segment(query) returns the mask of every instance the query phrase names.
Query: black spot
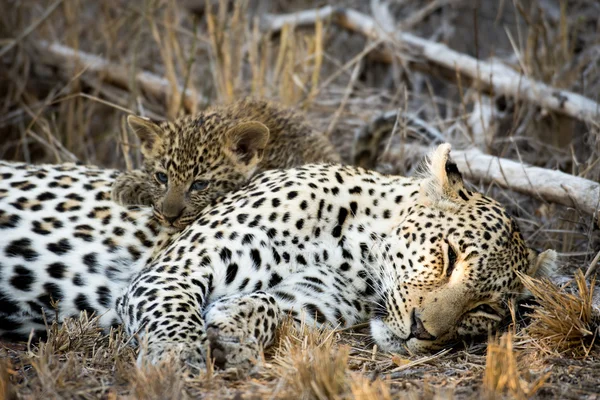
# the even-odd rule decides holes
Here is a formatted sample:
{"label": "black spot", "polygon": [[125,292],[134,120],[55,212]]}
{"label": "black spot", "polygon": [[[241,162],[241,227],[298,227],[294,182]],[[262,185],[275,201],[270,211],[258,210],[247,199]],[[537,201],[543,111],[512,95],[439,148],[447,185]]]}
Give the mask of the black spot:
{"label": "black spot", "polygon": [[296,191],[291,191],[287,194],[287,198],[290,200],[291,200],[295,198],[298,196],[298,192]]}
{"label": "black spot", "polygon": [[342,207],[341,207],[338,213],[337,221],[337,225],[335,227],[332,232],[332,235],[337,238],[341,236],[342,226],[348,214],[348,210],[346,208]]}
{"label": "black spot", "polygon": [[357,202],[354,201],[350,203],[350,209],[351,215],[355,216],[357,211],[357,206],[358,208]]}
{"label": "black spot", "polygon": [[[22,218],[15,214],[12,214],[8,219],[4,218],[0,218],[1,222],[0,223],[0,229],[15,228],[18,224],[21,219]],[[4,212],[0,210],[0,217],[4,216]]]}
{"label": "black spot", "polygon": [[8,257],[16,257],[21,256],[27,261],[35,261],[40,255],[31,248],[31,240],[26,238],[22,239],[14,240],[5,248],[5,252]]}
{"label": "black spot", "polygon": [[281,260],[281,257],[275,248],[274,247],[272,248],[273,258],[276,264],[280,264]]}
{"label": "black spot", "polygon": [[111,300],[112,298],[111,293],[109,288],[105,286],[101,286],[97,288],[96,292],[98,296],[98,303],[107,308],[111,307]]}
{"label": "black spot", "polygon": [[307,265],[307,262],[304,256],[300,254],[296,256],[296,260],[298,263],[299,264],[304,266]]}
{"label": "black spot", "polygon": [[260,251],[256,249],[252,249],[250,253],[254,268],[258,270],[260,268],[261,264],[261,260]]}
{"label": "black spot", "polygon": [[221,260],[224,264],[229,262],[231,260],[232,254],[231,250],[230,250],[227,248],[223,247],[221,250],[219,255]]}
{"label": "black spot", "polygon": [[280,283],[282,280],[281,276],[276,273],[273,273],[268,283],[268,287],[271,288]]}
{"label": "black spot", "polygon": [[235,263],[230,263],[227,268],[226,275],[226,284],[231,284],[235,279],[237,275],[238,269],[238,265]]}
{"label": "black spot", "polygon": [[44,192],[37,196],[37,200],[42,201],[52,200],[56,198],[56,195],[50,192]]}
{"label": "black spot", "polygon": [[245,278],[238,288],[239,291],[243,291],[245,289],[249,282],[249,278]]}
{"label": "black spot", "polygon": [[97,273],[97,269],[99,265],[97,259],[97,253],[90,253],[83,256],[83,261],[84,265],[86,265],[89,272],[92,273]]}
{"label": "black spot", "polygon": [[[22,327],[22,323],[16,321],[9,317],[0,316],[0,331],[3,331],[3,339],[6,339],[11,340],[5,336],[7,336],[7,331],[14,331],[18,330]],[[20,341],[18,338],[16,341]]]}
{"label": "black spot", "polygon": [[59,286],[53,283],[47,283],[43,286],[45,292],[36,299],[48,308],[53,308],[53,302],[55,303],[60,301],[63,299],[63,295],[62,291]]}
{"label": "black spot", "polygon": [[62,239],[55,243],[51,243],[47,245],[47,249],[52,252],[58,255],[63,255],[65,254],[72,249],[72,247],[69,242],[68,240],[63,238],[64,239]]}
{"label": "black spot", "polygon": [[248,217],[248,214],[239,214],[237,217],[237,219],[238,223],[243,224],[245,223]]}
{"label": "black spot", "polygon": [[47,273],[53,278],[58,279],[62,279],[64,276],[64,274],[67,269],[66,265],[61,262],[57,262],[50,264],[47,268]]}
{"label": "black spot", "polygon": [[289,302],[294,302],[296,299],[294,295],[287,293],[279,291],[277,291],[273,293],[273,295],[283,300],[285,300]]}
{"label": "black spot", "polygon": [[338,183],[343,184],[344,182],[344,181],[340,173],[338,172],[336,172],[335,175],[335,177],[338,182]]}
{"label": "black spot", "polygon": [[0,309],[3,313],[10,314],[15,314],[19,312],[20,310],[18,304],[19,303],[14,302],[8,298],[2,293],[0,291]]}
{"label": "black spot", "polygon": [[260,199],[256,201],[256,202],[252,204],[252,208],[258,208],[264,203],[266,199],[264,198],[260,198]]}
{"label": "black spot", "polygon": [[75,274],[72,281],[75,286],[80,286],[80,287],[85,285],[85,283],[81,275],[79,274]]}
{"label": "black spot", "polygon": [[362,188],[359,186],[355,186],[349,190],[349,194],[360,194],[362,192]]}
{"label": "black spot", "polygon": [[17,289],[24,291],[28,291],[35,280],[32,271],[27,268],[23,266],[17,265],[19,266],[15,266],[14,271],[15,275],[11,278],[10,283]]}
{"label": "black spot", "polygon": [[83,294],[79,293],[76,297],[74,301],[74,303],[76,307],[79,311],[85,311],[90,315],[95,314],[96,311],[91,305],[88,301],[87,297]]}
{"label": "black spot", "polygon": [[327,318],[326,317],[322,312],[316,305],[309,303],[304,306],[307,312],[307,314],[316,319],[317,322],[323,324],[327,322]]}

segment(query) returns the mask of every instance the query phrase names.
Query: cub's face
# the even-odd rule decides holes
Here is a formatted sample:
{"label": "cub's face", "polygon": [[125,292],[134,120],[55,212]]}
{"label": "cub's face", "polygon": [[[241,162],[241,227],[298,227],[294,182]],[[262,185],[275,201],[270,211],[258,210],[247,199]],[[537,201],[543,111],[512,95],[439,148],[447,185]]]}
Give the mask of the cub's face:
{"label": "cub's face", "polygon": [[172,122],[155,122],[135,116],[128,117],[129,125],[140,139],[144,158],[144,169],[148,176],[148,190],[150,194],[155,217],[162,225],[179,230],[190,224],[206,206],[220,196],[241,186],[251,177],[262,158],[269,136],[269,131],[263,124],[252,121],[222,121],[216,113],[207,113],[191,117],[184,117]]}
{"label": "cub's face", "polygon": [[455,164],[448,161],[449,145],[442,145],[432,156],[429,170],[422,184],[419,204],[411,208],[404,220],[386,243],[391,246],[386,259],[381,264],[385,275],[390,277],[381,289],[376,310],[370,324],[373,337],[382,349],[393,351],[434,351],[470,337],[489,335],[509,314],[509,305],[515,300],[526,295],[518,273],[536,276],[547,274],[554,268],[556,253],[550,250],[540,254],[528,248],[516,224],[499,203],[479,193],[466,190]]}

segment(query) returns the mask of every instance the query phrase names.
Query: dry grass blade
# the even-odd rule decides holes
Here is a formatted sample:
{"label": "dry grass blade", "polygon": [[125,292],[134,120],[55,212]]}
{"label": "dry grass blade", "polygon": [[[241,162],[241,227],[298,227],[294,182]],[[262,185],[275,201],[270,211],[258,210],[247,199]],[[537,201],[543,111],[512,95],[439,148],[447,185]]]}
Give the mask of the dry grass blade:
{"label": "dry grass blade", "polygon": [[10,377],[12,369],[9,362],[5,360],[0,360],[0,399],[4,399],[8,400],[13,399],[18,399],[12,383],[10,381]]}
{"label": "dry grass blade", "polygon": [[4,56],[8,52],[16,45],[39,27],[41,23],[48,19],[63,1],[64,0],[58,0],[50,6],[39,19],[29,26],[18,35],[18,37],[11,42],[0,51],[0,58]]}
{"label": "dry grass blade", "polygon": [[595,284],[595,278],[588,285],[582,272],[577,270],[575,277],[575,282],[577,289],[575,293],[569,293],[546,280],[541,281],[524,275],[521,278],[526,288],[536,297],[539,304],[533,307],[532,322],[524,331],[527,335],[536,340],[537,345],[545,352],[574,357],[584,357],[588,355],[598,336],[600,324],[600,314],[593,304],[593,292]]}
{"label": "dry grass blade", "polygon": [[503,334],[499,339],[490,340],[487,351],[486,366],[483,382],[483,389],[487,398],[492,399],[498,397],[502,397],[502,394],[507,392],[512,397],[518,399],[526,399],[532,397],[541,387],[549,375],[544,375],[536,380],[532,380],[528,371],[522,371],[518,364],[518,355],[513,346],[513,334],[510,332]]}
{"label": "dry grass blade", "polygon": [[185,374],[179,363],[166,360],[158,365],[149,365],[142,368],[133,368],[128,375],[127,379],[131,385],[133,397],[139,399],[175,400],[188,398],[185,388],[185,382],[184,378]]}
{"label": "dry grass blade", "polygon": [[290,387],[300,398],[332,399],[338,397],[347,390],[347,384],[346,373],[349,354],[349,348],[345,346],[335,346],[335,335],[327,330],[312,329],[305,325],[297,328],[289,321],[282,326],[280,348],[275,357],[275,362],[281,370],[285,385]]}
{"label": "dry grass blade", "polygon": [[357,400],[390,400],[393,398],[390,390],[389,383],[379,380],[372,381],[361,375],[356,374],[351,377],[350,386],[352,397]]}

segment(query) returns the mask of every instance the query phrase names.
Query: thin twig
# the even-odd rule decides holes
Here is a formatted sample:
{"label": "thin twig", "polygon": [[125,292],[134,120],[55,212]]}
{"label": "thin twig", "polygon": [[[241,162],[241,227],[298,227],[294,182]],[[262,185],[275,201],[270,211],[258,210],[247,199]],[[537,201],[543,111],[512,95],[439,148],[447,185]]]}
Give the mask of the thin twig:
{"label": "thin twig", "polygon": [[9,51],[17,44],[27,36],[37,29],[37,27],[49,17],[64,0],[58,0],[49,7],[46,10],[40,19],[39,19],[29,26],[23,31],[10,43],[0,51],[0,58],[6,54]]}

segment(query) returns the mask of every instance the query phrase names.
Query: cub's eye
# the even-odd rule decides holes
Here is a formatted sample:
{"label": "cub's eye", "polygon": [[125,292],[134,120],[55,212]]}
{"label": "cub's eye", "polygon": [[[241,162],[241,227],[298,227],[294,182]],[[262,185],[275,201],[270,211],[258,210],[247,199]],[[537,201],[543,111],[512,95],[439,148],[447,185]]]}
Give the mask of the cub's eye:
{"label": "cub's eye", "polygon": [[471,313],[481,312],[487,314],[495,316],[499,316],[499,313],[493,308],[490,305],[486,304],[481,304],[476,307],[470,310]]}
{"label": "cub's eye", "polygon": [[190,187],[190,191],[200,191],[204,190],[209,186],[209,182],[204,180],[196,180],[198,181],[194,181]]}
{"label": "cub's eye", "polygon": [[448,277],[451,275],[455,265],[457,257],[456,253],[451,245],[448,242],[448,248],[447,252],[448,262],[446,270],[446,276]]}
{"label": "cub's eye", "polygon": [[168,175],[163,172],[157,172],[155,175],[156,180],[160,183],[162,184],[166,184],[168,181]]}

